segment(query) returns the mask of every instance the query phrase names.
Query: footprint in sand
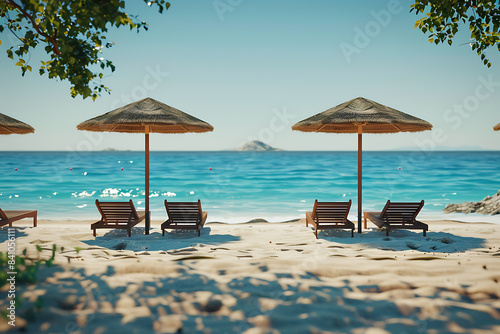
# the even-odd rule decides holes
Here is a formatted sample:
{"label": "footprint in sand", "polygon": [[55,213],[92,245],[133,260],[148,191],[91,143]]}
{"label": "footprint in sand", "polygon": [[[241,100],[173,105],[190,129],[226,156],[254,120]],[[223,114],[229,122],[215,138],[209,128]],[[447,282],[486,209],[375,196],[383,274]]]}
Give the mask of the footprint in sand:
{"label": "footprint in sand", "polygon": [[193,260],[212,259],[216,259],[215,257],[207,256],[195,255],[191,255],[193,256],[187,256],[180,258],[175,259],[172,261],[176,261]]}
{"label": "footprint in sand", "polygon": [[128,258],[132,258],[137,259],[138,257],[133,255],[127,254],[116,254],[112,255],[113,257],[118,258],[124,258],[122,259]]}
{"label": "footprint in sand", "polygon": [[439,257],[426,256],[428,257],[419,257],[407,258],[407,260],[412,261],[416,260],[419,261],[429,261],[443,259]]}
{"label": "footprint in sand", "polygon": [[192,255],[193,252],[198,252],[198,249],[196,248],[184,248],[182,249],[175,250],[169,251],[166,252],[170,255]]}

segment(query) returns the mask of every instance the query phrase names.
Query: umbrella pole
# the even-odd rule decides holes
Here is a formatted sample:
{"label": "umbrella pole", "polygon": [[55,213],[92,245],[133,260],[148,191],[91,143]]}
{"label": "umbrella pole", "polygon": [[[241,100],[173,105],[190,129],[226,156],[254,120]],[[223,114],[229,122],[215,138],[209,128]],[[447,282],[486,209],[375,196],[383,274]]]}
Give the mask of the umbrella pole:
{"label": "umbrella pole", "polygon": [[362,126],[364,125],[358,124],[358,233],[362,233],[362,219],[361,221],[362,215]]}
{"label": "umbrella pole", "polygon": [[145,234],[147,235],[149,234],[150,226],[150,219],[149,198],[149,125],[145,127],[145,204],[146,202],[145,209]]}

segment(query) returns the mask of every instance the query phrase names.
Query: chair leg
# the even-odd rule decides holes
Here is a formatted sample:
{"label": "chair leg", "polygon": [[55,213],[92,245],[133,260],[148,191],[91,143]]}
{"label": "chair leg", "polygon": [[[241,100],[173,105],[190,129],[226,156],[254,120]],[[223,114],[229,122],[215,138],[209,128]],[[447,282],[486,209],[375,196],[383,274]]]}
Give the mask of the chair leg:
{"label": "chair leg", "polygon": [[165,234],[165,230],[163,228],[162,230],[162,236],[166,235]]}
{"label": "chair leg", "polygon": [[37,216],[35,215],[33,220],[34,226],[35,227],[37,227]]}
{"label": "chair leg", "polygon": [[367,229],[367,219],[365,214],[363,215],[364,225],[364,229]]}
{"label": "chair leg", "polygon": [[354,229],[351,229],[351,237],[355,236],[354,235]]}
{"label": "chair leg", "polygon": [[130,228],[126,229],[128,230],[128,237],[131,237],[131,229]]}
{"label": "chair leg", "polygon": [[201,229],[199,227],[198,232],[198,237],[199,237],[201,233]]}
{"label": "chair leg", "polygon": [[423,230],[423,235],[425,238],[426,234],[426,230]]}
{"label": "chair leg", "polygon": [[96,229],[93,229],[93,236],[96,237]]}
{"label": "chair leg", "polygon": [[317,240],[318,238],[317,234],[318,230],[317,232],[317,227],[315,227],[315,235]]}
{"label": "chair leg", "polygon": [[386,229],[386,236],[389,236],[389,229]]}

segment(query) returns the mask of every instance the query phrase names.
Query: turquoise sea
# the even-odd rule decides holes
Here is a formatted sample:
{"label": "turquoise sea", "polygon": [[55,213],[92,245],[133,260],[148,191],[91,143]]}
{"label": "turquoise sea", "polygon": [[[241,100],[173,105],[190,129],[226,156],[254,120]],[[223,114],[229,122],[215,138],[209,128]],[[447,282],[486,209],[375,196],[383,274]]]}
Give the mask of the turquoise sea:
{"label": "turquoise sea", "polygon": [[[326,201],[341,201],[352,199],[351,217],[356,220],[357,202],[357,152],[151,152],[150,200],[153,220],[165,220],[164,199],[175,201],[193,201],[201,198],[203,209],[209,212],[209,222],[220,221],[235,223],[261,218],[272,222],[304,217],[304,213],[312,208],[315,199]],[[99,215],[94,203],[96,199],[107,201],[120,201],[132,199],[139,209],[144,208],[144,152],[0,152],[0,208],[5,209],[38,209],[40,219],[97,219]],[[420,218],[457,218],[456,215],[444,215],[441,210],[449,203],[482,200],[485,196],[495,194],[500,188],[500,152],[364,152],[363,169],[363,207],[366,211],[381,210],[387,199],[395,201],[426,201]],[[466,216],[481,220],[482,215]]]}

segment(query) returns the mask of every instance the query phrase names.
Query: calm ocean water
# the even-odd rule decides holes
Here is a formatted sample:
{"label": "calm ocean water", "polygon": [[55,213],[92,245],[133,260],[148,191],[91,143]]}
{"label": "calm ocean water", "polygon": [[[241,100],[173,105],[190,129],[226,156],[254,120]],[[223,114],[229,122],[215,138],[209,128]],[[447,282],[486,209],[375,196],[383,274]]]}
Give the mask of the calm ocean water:
{"label": "calm ocean water", "polygon": [[[257,218],[279,221],[303,217],[306,210],[310,210],[315,199],[326,201],[340,201],[352,199],[351,217],[355,219],[357,207],[357,152],[151,152],[150,198],[153,220],[165,219],[164,199],[175,201],[193,201],[201,198],[203,209],[209,212],[209,221],[242,222]],[[137,208],[144,208],[144,152],[0,152],[0,207],[4,209],[38,209],[40,219],[97,219],[99,215],[94,203],[96,199],[107,201],[133,200]],[[387,199],[395,201],[419,201],[424,199],[426,203],[421,218],[452,218],[441,213],[446,204],[480,200],[486,196],[495,194],[500,188],[500,152],[364,152],[363,171],[363,210],[381,210]]]}

